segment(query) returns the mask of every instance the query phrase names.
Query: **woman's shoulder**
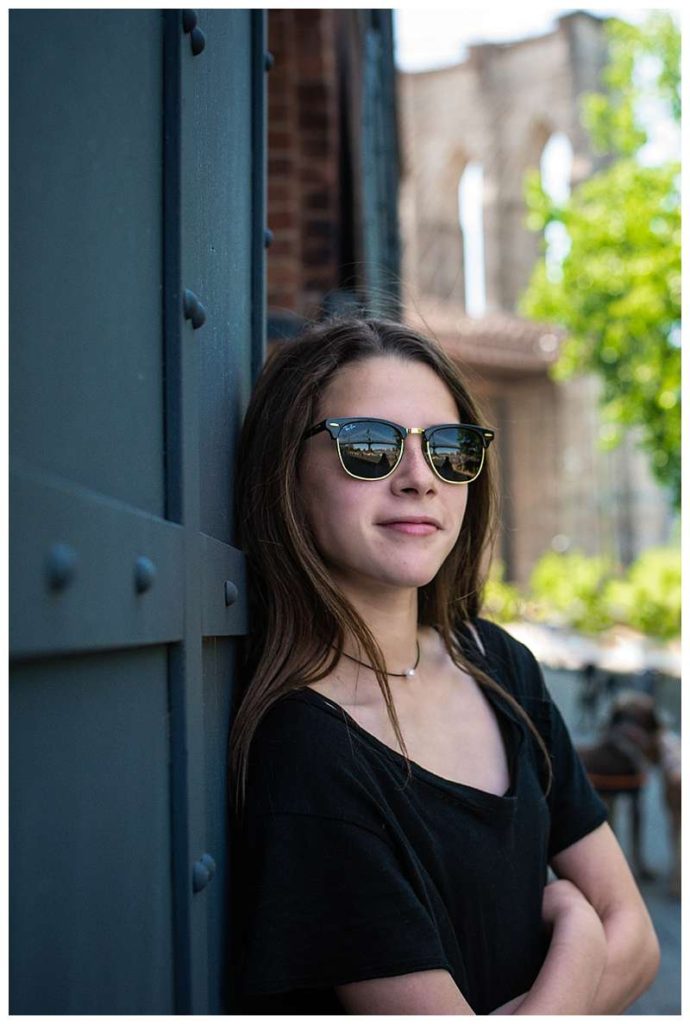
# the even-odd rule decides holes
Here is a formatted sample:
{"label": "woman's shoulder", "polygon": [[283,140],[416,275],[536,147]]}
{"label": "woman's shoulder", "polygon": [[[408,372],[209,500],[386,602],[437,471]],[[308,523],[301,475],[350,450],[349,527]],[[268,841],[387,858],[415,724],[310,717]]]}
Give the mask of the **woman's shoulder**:
{"label": "woman's shoulder", "polygon": [[334,801],[356,804],[362,794],[362,777],[355,759],[349,727],[341,711],[307,687],[279,697],[261,718],[250,745],[247,784],[247,805],[258,813],[278,811],[311,814],[327,813]]}
{"label": "woman's shoulder", "polygon": [[294,760],[304,756],[311,759],[327,755],[328,751],[346,741],[346,732],[343,716],[336,713],[337,706],[316,694],[309,687],[302,687],[282,695],[275,700],[259,720],[252,742],[256,757],[262,759],[279,756],[290,757]]}
{"label": "woman's shoulder", "polygon": [[477,617],[470,621],[469,625],[480,639],[489,673],[495,672],[501,676],[500,681],[516,694],[541,700],[548,699],[540,666],[532,651],[523,643],[502,627],[488,619]]}

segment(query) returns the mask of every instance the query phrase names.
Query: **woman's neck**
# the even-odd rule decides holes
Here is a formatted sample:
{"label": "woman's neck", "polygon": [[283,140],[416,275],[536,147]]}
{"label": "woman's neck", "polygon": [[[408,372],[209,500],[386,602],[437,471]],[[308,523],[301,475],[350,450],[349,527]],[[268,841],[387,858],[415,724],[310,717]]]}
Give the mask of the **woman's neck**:
{"label": "woman's neck", "polygon": [[[418,625],[417,588],[407,590],[389,591],[384,595],[379,594],[345,593],[348,598],[370,629],[381,649],[388,671],[392,673],[402,673],[414,666],[417,659]],[[344,652],[351,657],[370,663],[368,658],[352,635],[347,635],[344,644]]]}

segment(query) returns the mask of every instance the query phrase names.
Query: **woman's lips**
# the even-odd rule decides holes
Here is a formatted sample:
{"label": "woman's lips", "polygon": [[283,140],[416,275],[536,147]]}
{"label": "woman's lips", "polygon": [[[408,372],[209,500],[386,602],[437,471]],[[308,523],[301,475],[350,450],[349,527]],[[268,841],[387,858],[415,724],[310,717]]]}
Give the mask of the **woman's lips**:
{"label": "woman's lips", "polygon": [[437,532],[437,526],[427,523],[393,522],[391,523],[381,524],[384,528],[412,535],[425,535]]}

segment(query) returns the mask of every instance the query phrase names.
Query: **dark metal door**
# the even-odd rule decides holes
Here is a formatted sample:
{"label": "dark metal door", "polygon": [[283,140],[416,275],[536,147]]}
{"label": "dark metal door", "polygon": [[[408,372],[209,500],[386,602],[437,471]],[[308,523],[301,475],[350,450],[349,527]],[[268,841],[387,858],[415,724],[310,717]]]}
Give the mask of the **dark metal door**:
{"label": "dark metal door", "polygon": [[226,750],[238,638],[246,632],[244,563],[233,541],[232,501],[234,445],[254,374],[263,361],[264,115],[264,11],[24,10],[10,15],[10,249],[11,257],[10,458],[10,1010],[20,1014],[219,1013],[225,1009],[227,891]]}

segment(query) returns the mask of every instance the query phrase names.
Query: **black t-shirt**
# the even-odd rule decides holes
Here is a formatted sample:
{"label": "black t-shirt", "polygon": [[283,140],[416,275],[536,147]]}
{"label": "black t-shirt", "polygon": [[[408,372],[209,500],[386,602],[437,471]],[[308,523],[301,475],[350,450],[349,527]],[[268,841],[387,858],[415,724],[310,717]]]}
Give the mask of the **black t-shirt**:
{"label": "black t-shirt", "polygon": [[469,630],[459,634],[466,655],[520,701],[546,741],[552,757],[554,784],[546,799],[544,755],[524,722],[503,698],[484,687],[506,743],[511,783],[503,797],[442,778],[414,763],[408,779],[405,758],[359,726],[341,707],[307,687],[280,699],[261,721],[251,747],[246,806],[241,832],[239,874],[243,906],[238,961],[241,1012],[287,1014],[344,1013],[333,988],[338,984],[438,968],[448,971],[476,1014],[485,1014],[532,987],[548,950],[548,936],[540,917],[549,859],[606,821],[606,809],[589,784],[561,716],[546,688],[539,665],[527,648],[491,622],[475,620],[486,654],[480,654]]}

